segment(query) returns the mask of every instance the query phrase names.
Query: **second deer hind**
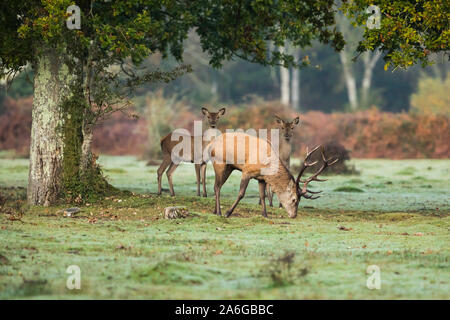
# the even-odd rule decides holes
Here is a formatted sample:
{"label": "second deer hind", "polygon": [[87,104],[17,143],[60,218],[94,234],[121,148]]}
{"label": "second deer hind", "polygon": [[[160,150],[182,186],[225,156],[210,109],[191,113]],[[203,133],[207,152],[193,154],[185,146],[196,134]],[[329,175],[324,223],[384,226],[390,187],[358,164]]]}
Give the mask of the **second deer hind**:
{"label": "second deer hind", "polygon": [[[161,148],[163,157],[163,161],[157,171],[158,187],[158,195],[161,195],[162,191],[162,176],[165,171],[166,173],[169,184],[169,188],[171,196],[175,196],[172,180],[172,176],[179,164],[174,162],[172,158],[172,153],[175,146],[179,144],[179,140],[173,140],[174,131],[172,132],[161,139]],[[206,185],[206,163],[202,161],[199,163],[195,163],[195,167],[197,184],[197,195],[200,196],[200,184],[203,183],[203,196],[207,198]],[[225,113],[226,109],[222,108],[217,112],[211,112],[206,108],[202,107],[202,112],[205,117],[206,116],[209,128],[214,129],[216,128],[219,120]],[[190,154],[184,155],[180,161],[189,162],[194,162],[195,149],[194,136],[191,135],[186,138],[190,138]],[[210,141],[206,142],[202,140],[202,147],[201,154],[203,154],[203,150]]]}
{"label": "second deer hind", "polygon": [[[279,154],[279,158],[289,171],[290,169],[290,159],[292,151],[292,142],[291,140],[293,136],[295,127],[298,125],[300,120],[298,116],[291,121],[286,121],[275,115],[275,119],[277,124],[277,127],[280,133]],[[273,207],[273,193],[269,184],[266,184],[266,194],[269,202],[269,206]],[[282,206],[281,202],[279,202],[280,209]],[[261,205],[261,199],[260,202]]]}

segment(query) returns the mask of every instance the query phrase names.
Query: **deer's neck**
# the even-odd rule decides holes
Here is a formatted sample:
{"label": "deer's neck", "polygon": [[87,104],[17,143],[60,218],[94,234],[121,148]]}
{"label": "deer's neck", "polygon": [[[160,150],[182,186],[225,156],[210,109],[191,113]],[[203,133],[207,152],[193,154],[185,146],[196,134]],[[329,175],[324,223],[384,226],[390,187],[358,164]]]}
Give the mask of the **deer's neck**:
{"label": "deer's neck", "polygon": [[295,183],[294,179],[290,173],[285,166],[281,163],[280,162],[277,172],[274,174],[265,176],[265,181],[269,184],[271,188],[277,195],[278,196],[284,193],[292,187]]}
{"label": "deer's neck", "polygon": [[202,135],[204,135],[206,131],[211,130],[209,129],[214,129],[216,128],[212,128],[212,127],[208,125],[209,126],[204,127],[202,131]]}
{"label": "deer's neck", "polygon": [[280,142],[280,159],[286,164],[287,161],[290,157],[292,150],[291,141],[283,137]]}

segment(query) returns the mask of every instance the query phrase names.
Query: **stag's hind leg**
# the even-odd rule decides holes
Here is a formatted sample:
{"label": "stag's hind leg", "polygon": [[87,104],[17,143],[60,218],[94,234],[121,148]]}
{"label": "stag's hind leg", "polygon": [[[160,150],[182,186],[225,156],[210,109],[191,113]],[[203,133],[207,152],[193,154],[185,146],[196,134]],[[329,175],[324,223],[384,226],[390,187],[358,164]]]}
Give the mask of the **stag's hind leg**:
{"label": "stag's hind leg", "polygon": [[163,161],[157,171],[158,189],[158,195],[161,195],[162,191],[162,176],[164,172],[165,172],[167,168],[171,163],[172,162],[170,156],[169,154],[169,156],[165,156],[163,157]]}
{"label": "stag's hind leg", "polygon": [[246,189],[247,189],[250,178],[248,177],[243,174],[241,179],[240,188],[239,194],[237,199],[236,200],[233,204],[231,208],[227,211],[226,216],[227,217],[229,217],[233,212],[236,207],[242,198],[244,197]]}
{"label": "stag's hind leg", "polygon": [[[269,206],[273,207],[273,191],[272,193],[269,184],[266,183],[265,186],[265,196],[267,196],[269,202]],[[258,205],[262,205],[262,201],[260,197]]]}

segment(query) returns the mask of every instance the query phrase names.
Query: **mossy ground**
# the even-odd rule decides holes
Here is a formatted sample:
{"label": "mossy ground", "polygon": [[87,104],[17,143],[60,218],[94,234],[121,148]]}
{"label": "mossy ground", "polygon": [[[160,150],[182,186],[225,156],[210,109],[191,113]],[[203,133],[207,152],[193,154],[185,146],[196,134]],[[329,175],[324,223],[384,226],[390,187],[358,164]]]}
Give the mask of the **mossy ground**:
{"label": "mossy ground", "polygon": [[[283,209],[270,208],[269,220],[260,216],[257,184],[252,182],[244,199],[230,219],[211,215],[214,203],[212,185],[214,177],[212,167],[208,166],[208,199],[196,197],[195,173],[192,165],[181,165],[174,174],[175,198],[169,197],[166,191],[161,197],[156,196],[156,166],[146,167],[144,163],[131,157],[101,157],[100,161],[110,182],[116,187],[133,191],[135,195],[106,198],[98,203],[81,206],[82,210],[75,218],[65,218],[57,211],[64,207],[34,207],[25,212],[22,221],[11,221],[7,215],[0,214],[0,298],[84,298],[213,299],[217,298],[254,299],[300,299],[304,298],[357,299],[450,299],[449,229],[450,161],[446,160],[357,160],[353,161],[361,176],[329,176],[329,181],[317,184],[315,189],[325,189],[323,197],[315,201],[301,201],[298,218],[289,219]],[[26,187],[28,161],[19,159],[0,159],[0,184],[4,194],[23,197],[25,189],[8,187]],[[240,174],[236,171],[222,189],[222,205],[226,209],[237,196]],[[189,219],[165,220],[162,216],[163,207],[173,205],[185,205],[194,213]],[[381,290],[369,290],[366,286],[368,265],[378,265],[381,270]],[[81,269],[81,290],[68,290],[66,268],[77,264]],[[359,189],[364,192],[333,191],[344,186]],[[292,263],[280,258],[287,254],[295,254]],[[273,275],[277,269],[284,269],[284,273]]]}

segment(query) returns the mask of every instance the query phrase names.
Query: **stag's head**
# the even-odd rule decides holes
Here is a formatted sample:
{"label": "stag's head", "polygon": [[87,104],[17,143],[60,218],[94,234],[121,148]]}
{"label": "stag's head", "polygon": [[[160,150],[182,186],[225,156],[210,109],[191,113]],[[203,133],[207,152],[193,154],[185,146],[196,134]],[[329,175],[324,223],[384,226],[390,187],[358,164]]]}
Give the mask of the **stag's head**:
{"label": "stag's head", "polygon": [[298,206],[302,197],[313,200],[321,197],[317,195],[323,191],[312,191],[308,189],[308,184],[313,181],[327,181],[324,179],[318,179],[319,174],[323,172],[325,168],[334,164],[339,160],[338,158],[334,159],[326,159],[324,153],[324,147],[321,148],[321,154],[323,163],[319,170],[305,180],[302,180],[302,175],[308,167],[314,166],[317,162],[310,162],[311,155],[318,150],[320,146],[318,146],[309,152],[307,148],[307,154],[301,166],[300,171],[295,181],[291,179],[285,192],[280,196],[280,201],[288,213],[290,218],[294,218],[297,216]]}
{"label": "stag's head", "polygon": [[278,197],[280,202],[283,206],[287,212],[290,218],[294,218],[297,216],[297,212],[300,199],[297,190],[296,184],[294,180],[290,178],[290,180],[287,187],[281,194],[277,194]]}
{"label": "stag's head", "polygon": [[290,140],[293,135],[293,131],[295,128],[299,123],[299,117],[297,117],[291,121],[286,121],[275,115],[275,119],[281,134],[281,137],[288,141]]}
{"label": "stag's head", "polygon": [[209,112],[204,106],[202,109],[202,113],[206,116],[209,124],[211,128],[216,128],[219,118],[225,114],[225,108],[221,108],[218,112]]}

